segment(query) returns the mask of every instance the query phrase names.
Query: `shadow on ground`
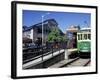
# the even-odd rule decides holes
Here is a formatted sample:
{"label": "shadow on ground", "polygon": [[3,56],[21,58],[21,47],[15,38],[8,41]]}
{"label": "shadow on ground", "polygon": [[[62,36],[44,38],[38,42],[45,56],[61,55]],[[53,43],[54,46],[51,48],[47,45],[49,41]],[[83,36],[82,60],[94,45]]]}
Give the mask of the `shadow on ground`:
{"label": "shadow on ground", "polygon": [[89,53],[81,53],[83,52],[78,53],[76,50],[75,52],[73,52],[69,55],[69,59],[73,59],[74,58],[79,57],[83,59],[91,58],[91,54]]}

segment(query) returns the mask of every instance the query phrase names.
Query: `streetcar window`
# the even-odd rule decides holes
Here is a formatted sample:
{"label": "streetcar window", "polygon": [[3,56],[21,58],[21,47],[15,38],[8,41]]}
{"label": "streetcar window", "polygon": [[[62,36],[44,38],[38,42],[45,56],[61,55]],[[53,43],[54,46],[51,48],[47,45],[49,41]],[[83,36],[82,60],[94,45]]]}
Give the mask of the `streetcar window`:
{"label": "streetcar window", "polygon": [[82,40],[83,38],[82,39],[83,34],[78,34],[78,40]]}
{"label": "streetcar window", "polygon": [[84,34],[84,38],[86,41],[87,37],[87,34]]}
{"label": "streetcar window", "polygon": [[91,35],[89,33],[88,35],[88,39],[91,39]]}
{"label": "streetcar window", "polygon": [[82,34],[80,34],[80,40],[82,40]]}
{"label": "streetcar window", "polygon": [[78,40],[80,40],[80,35],[78,33]]}

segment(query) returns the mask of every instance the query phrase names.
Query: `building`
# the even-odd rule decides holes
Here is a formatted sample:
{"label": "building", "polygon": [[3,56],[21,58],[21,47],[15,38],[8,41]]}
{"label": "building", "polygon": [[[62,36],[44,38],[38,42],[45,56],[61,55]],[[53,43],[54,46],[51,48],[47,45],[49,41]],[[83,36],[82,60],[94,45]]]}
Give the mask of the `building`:
{"label": "building", "polygon": [[66,31],[66,34],[69,40],[68,39],[68,43],[67,47],[70,48],[76,48],[77,46],[77,33],[80,29],[80,26],[75,26],[74,25],[70,26]]}
{"label": "building", "polygon": [[46,20],[42,23],[43,22],[30,26],[31,27],[23,26],[23,38],[27,38],[32,39],[32,42],[35,42],[38,38],[41,42],[42,38],[42,24],[43,26],[43,38],[44,44],[47,40],[48,35],[54,27],[55,28],[56,28],[59,29],[60,32],[60,34],[62,34],[64,33],[60,30],[58,26],[58,24],[55,19],[50,19]]}

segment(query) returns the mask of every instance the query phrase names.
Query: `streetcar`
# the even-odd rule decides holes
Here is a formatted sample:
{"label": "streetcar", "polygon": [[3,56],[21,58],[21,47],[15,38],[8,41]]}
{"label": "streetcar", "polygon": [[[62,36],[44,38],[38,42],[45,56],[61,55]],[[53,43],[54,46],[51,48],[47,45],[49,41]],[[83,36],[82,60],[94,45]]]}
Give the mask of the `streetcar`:
{"label": "streetcar", "polygon": [[77,33],[77,45],[79,56],[83,55],[87,55],[90,56],[91,50],[91,29],[89,28],[83,28],[78,32]]}

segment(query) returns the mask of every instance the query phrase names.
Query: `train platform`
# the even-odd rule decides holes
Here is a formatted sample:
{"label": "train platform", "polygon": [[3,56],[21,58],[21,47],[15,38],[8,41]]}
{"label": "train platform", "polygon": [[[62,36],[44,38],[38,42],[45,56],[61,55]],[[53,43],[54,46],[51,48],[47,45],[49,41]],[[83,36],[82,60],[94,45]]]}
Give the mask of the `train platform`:
{"label": "train platform", "polygon": [[74,49],[67,49],[67,51],[68,53],[66,54],[71,55],[73,51],[74,52],[78,51],[78,49],[76,48],[72,48]]}
{"label": "train platform", "polygon": [[77,51],[77,48],[72,48],[74,49],[68,49],[68,51],[72,52],[73,51]]}

